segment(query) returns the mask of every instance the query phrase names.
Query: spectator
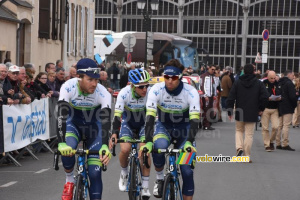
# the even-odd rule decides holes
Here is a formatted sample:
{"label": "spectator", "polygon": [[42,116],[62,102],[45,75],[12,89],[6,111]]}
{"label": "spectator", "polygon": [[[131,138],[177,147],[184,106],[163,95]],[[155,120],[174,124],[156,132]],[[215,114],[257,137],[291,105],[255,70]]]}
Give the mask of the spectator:
{"label": "spectator", "polygon": [[[254,130],[255,124],[257,120],[257,116],[262,114],[265,108],[268,98],[268,94],[262,82],[256,79],[254,72],[253,64],[246,64],[244,68],[244,75],[239,78],[239,80],[234,83],[230,91],[229,95],[227,99],[226,105],[228,109],[228,115],[230,120],[232,120],[234,106],[235,108],[236,132],[235,136],[236,140],[236,156],[241,156],[244,152],[244,156],[249,156],[249,162],[252,162],[250,155],[253,139]],[[243,138],[245,133],[245,139]]]}
{"label": "spectator", "polygon": [[129,68],[127,69],[126,69],[124,74],[120,79],[120,87],[121,89],[125,87],[126,87],[126,86],[128,82],[128,71],[131,69]]}
{"label": "spectator", "polygon": [[216,86],[214,75],[216,68],[213,64],[212,66],[208,66],[208,71],[200,76],[201,80],[201,89],[203,92],[204,93],[202,99],[204,113],[203,124],[203,129],[206,130],[214,130],[213,126],[212,128],[211,125],[211,119],[215,118],[214,117],[213,114],[213,105],[214,97],[217,96],[217,88],[216,90],[217,84]]}
{"label": "spectator", "polygon": [[[279,80],[278,85],[278,86],[281,91],[281,101],[279,104],[279,127],[276,138],[276,148],[279,149],[291,151],[295,151],[295,149],[291,148],[289,145],[289,129],[290,125],[292,122],[292,116],[296,107],[297,107],[297,99],[295,87],[292,81],[294,78],[294,74],[292,71],[288,70],[284,73],[284,77]],[[282,144],[281,141],[281,137],[282,139]]]}
{"label": "spectator", "polygon": [[55,72],[56,70],[55,64],[53,63],[47,63],[45,66],[45,72],[49,73],[49,71],[51,71]]}
{"label": "spectator", "polygon": [[153,73],[151,69],[147,69],[148,74],[149,72],[150,77],[153,77]]}
{"label": "spectator", "polygon": [[13,92],[12,87],[10,83],[7,78],[8,71],[6,65],[4,64],[0,64],[0,96],[1,100],[0,104],[5,104],[12,105],[13,103],[12,97],[14,90]]}
{"label": "spectator", "polygon": [[225,69],[225,73],[222,75],[220,79],[221,79],[221,86],[222,90],[221,95],[221,99],[222,109],[226,109],[227,108],[226,106],[226,102],[231,88],[233,83],[232,82],[231,78],[230,77],[231,71],[231,67],[229,66],[228,65]]}
{"label": "spectator", "polygon": [[[278,83],[275,79],[276,75],[274,71],[269,71],[267,79],[263,81],[263,83],[268,92],[269,99],[265,109],[263,112],[261,120],[262,128],[262,132],[265,150],[269,152],[274,150],[274,143],[276,136],[277,130],[278,132],[279,122],[278,105],[281,98],[275,99],[275,100],[270,97],[272,95],[276,95],[277,97],[280,93],[280,92],[278,88]],[[269,129],[269,123],[271,120],[272,128],[271,136],[270,138]]]}
{"label": "spectator", "polygon": [[60,68],[56,70],[56,80],[55,78],[56,86],[55,91],[60,91],[60,89],[62,85],[65,81],[65,72],[64,68]]}
{"label": "spectator", "polygon": [[187,68],[187,72],[189,75],[193,74],[194,70],[193,70],[192,66],[190,66]]}
{"label": "spectator", "polygon": [[240,76],[244,75],[244,67],[240,67],[240,68],[235,77],[235,81],[237,81],[238,80]]}
{"label": "spectator", "polygon": [[293,118],[293,128],[297,127],[298,129],[300,122],[300,79],[299,77],[295,79],[295,86],[297,97],[297,106],[294,113]]}
{"label": "spectator", "polygon": [[34,82],[34,86],[36,90],[36,93],[39,99],[40,98],[51,97],[51,96],[53,93],[49,87],[48,87],[46,83],[47,83],[47,73],[43,72],[40,72],[36,77]]}
{"label": "spectator", "polygon": [[112,72],[110,82],[111,80],[111,87],[114,89],[119,89],[119,83],[120,77],[119,70],[116,64],[114,62],[111,68],[111,70]]}
{"label": "spectator", "polygon": [[120,77],[124,75],[125,71],[125,69],[123,65],[121,64],[118,65],[119,69]]}
{"label": "spectator", "polygon": [[30,94],[27,88],[25,87],[27,83],[26,76],[25,68],[23,67],[19,67],[18,84],[20,92],[22,93],[24,98],[21,101],[22,104],[28,104],[32,102],[35,98],[33,94],[33,96],[30,96]]}
{"label": "spectator", "polygon": [[188,72],[188,68],[184,68],[183,73],[182,71],[183,76],[189,76],[190,74]]}
{"label": "spectator", "polygon": [[100,71],[100,78],[99,80],[100,84],[104,86],[109,92],[110,93],[114,92],[113,91],[109,86],[108,81],[107,82],[108,77],[107,72],[103,71]]}
{"label": "spectator", "polygon": [[77,69],[75,67],[71,67],[69,73],[70,79],[78,77],[77,74]]}
{"label": "spectator", "polygon": [[33,82],[35,75],[36,69],[35,71],[35,66],[32,64],[29,63],[24,65],[26,71],[27,79],[29,79],[27,82],[27,84]]}
{"label": "spectator", "polygon": [[8,74],[8,80],[9,80],[13,90],[14,90],[14,94],[12,95],[14,103],[15,104],[19,104],[24,97],[22,93],[20,91],[18,83],[19,67],[15,65],[13,65],[9,67]]}
{"label": "spectator", "polygon": [[24,67],[25,67],[26,75],[26,82],[27,82],[25,86],[26,86],[27,90],[27,92],[31,98],[32,100],[32,97],[37,98],[36,91],[35,93],[34,81],[35,69],[33,64],[25,64]]}
{"label": "spectator", "polygon": [[63,61],[61,60],[57,60],[56,63],[56,70],[60,68],[63,68]]}
{"label": "spectator", "polygon": [[56,90],[56,83],[55,81],[56,77],[56,73],[51,71],[48,74],[48,78],[47,83],[46,83],[49,88],[53,91],[53,95],[52,93],[51,97],[55,97],[58,98],[59,96],[59,91]]}

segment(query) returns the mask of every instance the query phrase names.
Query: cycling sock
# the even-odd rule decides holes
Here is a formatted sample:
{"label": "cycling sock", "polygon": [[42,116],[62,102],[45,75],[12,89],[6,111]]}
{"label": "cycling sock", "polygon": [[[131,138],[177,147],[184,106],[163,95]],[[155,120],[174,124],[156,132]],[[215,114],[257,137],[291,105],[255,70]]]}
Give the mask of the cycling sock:
{"label": "cycling sock", "polygon": [[162,169],[161,171],[157,172],[159,171],[156,171],[156,179],[159,180],[163,180],[164,178],[164,173]]}
{"label": "cycling sock", "polygon": [[128,175],[128,168],[127,167],[125,168],[121,167],[121,174],[124,175]]}
{"label": "cycling sock", "polygon": [[73,175],[74,169],[73,171],[68,173],[66,172],[65,171],[66,177],[66,184],[68,182],[75,183],[74,174]]}
{"label": "cycling sock", "polygon": [[145,188],[149,188],[149,176],[142,176],[142,187]]}

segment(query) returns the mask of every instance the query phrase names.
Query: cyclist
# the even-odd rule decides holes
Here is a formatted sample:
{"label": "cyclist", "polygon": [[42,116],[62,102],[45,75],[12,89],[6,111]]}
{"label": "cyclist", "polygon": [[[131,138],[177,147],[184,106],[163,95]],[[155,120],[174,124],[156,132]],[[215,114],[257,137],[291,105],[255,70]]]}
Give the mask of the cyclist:
{"label": "cyclist", "polygon": [[[58,149],[62,155],[62,160],[66,175],[66,185],[65,183],[62,196],[62,200],[71,200],[72,198],[75,180],[74,179],[73,173],[75,162],[75,157],[71,152],[72,149],[76,149],[83,136],[85,136],[87,144],[87,148],[90,150],[99,150],[99,155],[89,155],[87,160],[88,166],[88,172],[90,183],[90,190],[89,188],[90,199],[95,200],[101,199],[102,191],[101,166],[103,164],[107,165],[111,157],[111,154],[108,148],[108,133],[110,129],[111,96],[105,88],[97,82],[100,78],[99,69],[94,61],[87,58],[82,58],[77,64],[77,73],[79,74],[79,78],[73,78],[64,83],[60,90],[60,94],[58,104],[58,136],[59,140]],[[105,149],[105,156],[101,155]]]}
{"label": "cyclist", "polygon": [[[116,104],[115,105],[115,112],[113,122],[113,127],[112,136],[110,142],[110,148],[113,148],[112,138],[119,138],[125,140],[132,139],[135,133],[139,133],[140,140],[145,140],[145,135],[144,130],[146,107],[146,102],[150,76],[146,70],[139,69],[129,70],[128,78],[131,84],[122,89],[118,95]],[[119,155],[119,159],[121,167],[121,172],[119,182],[119,190],[124,191],[126,190],[128,175],[128,157],[131,150],[131,144],[127,143],[120,143],[121,151]],[[142,199],[149,199],[151,195],[148,188],[150,170],[141,164],[142,168]],[[146,143],[141,143],[142,146]],[[148,159],[149,164],[151,159]]]}
{"label": "cyclist", "polygon": [[[192,152],[196,152],[196,149],[194,139],[197,132],[200,115],[200,108],[199,95],[196,89],[191,86],[182,82],[182,73],[184,68],[178,60],[172,59],[164,66],[164,82],[155,84],[149,92],[146,106],[147,108],[145,130],[146,144],[140,148],[141,152],[145,146],[150,154],[152,147],[156,149],[160,148],[165,149],[175,140],[175,148],[182,148],[185,150],[190,147]],[[156,180],[153,192],[153,195],[158,198],[162,198],[163,181],[164,177],[163,170],[165,162],[164,154],[153,153],[153,162],[156,172]],[[193,198],[194,190],[193,170],[190,165],[181,165],[180,168],[183,181],[182,192],[184,200],[189,200]],[[158,119],[154,127],[156,113],[158,113]]]}

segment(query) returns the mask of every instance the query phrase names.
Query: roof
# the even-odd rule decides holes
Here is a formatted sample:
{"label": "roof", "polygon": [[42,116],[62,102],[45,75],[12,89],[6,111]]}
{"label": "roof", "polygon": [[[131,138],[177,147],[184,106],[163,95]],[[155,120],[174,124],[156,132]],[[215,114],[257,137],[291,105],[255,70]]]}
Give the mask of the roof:
{"label": "roof", "polygon": [[18,22],[18,23],[22,21],[19,20],[13,15],[6,10],[1,7],[0,8],[0,19],[8,20],[11,21]]}
{"label": "roof", "polygon": [[10,0],[12,3],[18,6],[20,6],[28,8],[33,8],[33,6],[29,3],[25,1],[19,0]]}

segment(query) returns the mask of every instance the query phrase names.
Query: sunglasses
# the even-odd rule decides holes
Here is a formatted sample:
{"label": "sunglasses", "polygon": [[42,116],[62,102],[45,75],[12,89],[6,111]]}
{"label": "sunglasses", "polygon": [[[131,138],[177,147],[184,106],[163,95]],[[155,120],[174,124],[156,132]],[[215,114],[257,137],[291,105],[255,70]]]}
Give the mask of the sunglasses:
{"label": "sunglasses", "polygon": [[134,85],[135,88],[143,89],[146,88],[146,90],[149,86],[149,84],[145,85]]}
{"label": "sunglasses", "polygon": [[93,72],[95,74],[99,74],[100,72],[100,68],[90,68],[90,67],[86,69],[78,69],[77,72]]}
{"label": "sunglasses", "polygon": [[172,81],[178,80],[180,77],[179,75],[170,75],[172,76],[168,75],[164,75],[164,79],[169,80],[171,77]]}

